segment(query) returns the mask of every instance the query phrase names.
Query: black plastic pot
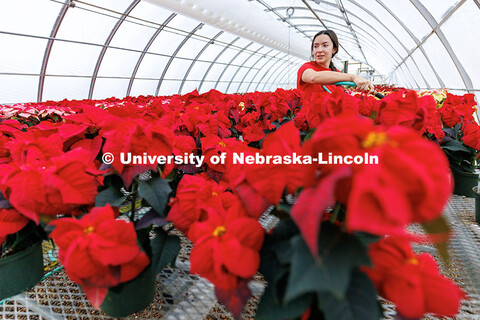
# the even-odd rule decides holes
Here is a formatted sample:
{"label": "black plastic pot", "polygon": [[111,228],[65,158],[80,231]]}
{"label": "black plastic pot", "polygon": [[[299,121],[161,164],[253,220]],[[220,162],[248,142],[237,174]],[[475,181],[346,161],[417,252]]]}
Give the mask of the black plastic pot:
{"label": "black plastic pot", "polygon": [[100,308],[109,316],[116,318],[125,317],[133,313],[143,310],[153,301],[156,290],[156,280],[153,274],[151,266],[148,266],[145,270],[140,273],[136,278],[109,289],[107,294]]}
{"label": "black plastic pot", "polygon": [[42,249],[42,244],[41,241],[26,249],[11,255],[4,258],[0,259],[0,300],[6,299],[34,286],[40,281],[44,275],[44,269]]}
{"label": "black plastic pot", "polygon": [[476,222],[480,224],[480,194],[478,191],[478,187],[476,186],[472,188],[473,194],[474,192],[475,202],[475,218]]}
{"label": "black plastic pot", "polygon": [[461,171],[452,170],[454,181],[454,189],[453,194],[461,195],[474,198],[475,194],[472,190],[473,187],[477,186],[478,182],[479,175],[477,173],[459,172]]}

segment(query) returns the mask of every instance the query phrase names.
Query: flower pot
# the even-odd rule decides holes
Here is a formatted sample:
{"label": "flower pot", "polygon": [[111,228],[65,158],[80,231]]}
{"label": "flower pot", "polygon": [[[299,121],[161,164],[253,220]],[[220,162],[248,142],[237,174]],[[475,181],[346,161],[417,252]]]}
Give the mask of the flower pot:
{"label": "flower pot", "polygon": [[472,187],[473,194],[474,192],[475,202],[475,218],[476,222],[480,224],[480,194],[478,191],[478,186],[477,186],[473,188]]}
{"label": "flower pot", "polygon": [[144,309],[152,302],[156,291],[156,281],[151,266],[148,266],[145,270],[140,273],[136,278],[124,283],[119,284],[115,287],[109,289],[107,294],[100,308],[109,316],[117,318],[124,317]]}
{"label": "flower pot", "polygon": [[34,286],[40,281],[44,275],[44,269],[42,249],[42,244],[41,241],[22,251],[0,259],[0,300],[6,299]]}
{"label": "flower pot", "polygon": [[463,195],[469,197],[474,197],[475,193],[472,190],[473,187],[477,186],[478,182],[479,175],[477,173],[459,172],[461,171],[452,170],[454,181],[454,189],[453,193],[459,195]]}

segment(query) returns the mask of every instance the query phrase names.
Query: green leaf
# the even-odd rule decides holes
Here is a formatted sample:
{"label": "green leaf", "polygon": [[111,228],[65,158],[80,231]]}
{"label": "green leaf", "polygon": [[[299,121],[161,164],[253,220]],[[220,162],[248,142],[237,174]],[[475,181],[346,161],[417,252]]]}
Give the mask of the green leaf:
{"label": "green leaf", "polygon": [[345,299],[338,299],[330,293],[320,293],[318,296],[318,306],[325,316],[326,320],[347,320],[368,319],[372,320],[381,318],[376,302],[377,294],[375,287],[368,277],[362,272],[355,268],[352,273],[349,285]]}
{"label": "green leaf", "polygon": [[320,234],[319,241],[319,255],[314,259],[303,239],[299,234],[291,239],[291,244],[293,248],[293,253],[291,257],[291,274],[289,278],[285,297],[285,301],[289,302],[297,297],[309,292],[328,292],[339,298],[345,297],[353,268],[362,265],[370,265],[370,260],[367,253],[367,249],[355,236],[344,233],[335,225],[328,223],[323,223]]}
{"label": "green leaf", "polygon": [[364,232],[356,232],[355,235],[360,242],[365,246],[367,247],[367,251],[368,250],[368,246],[372,243],[374,243],[380,240],[382,237],[368,233]]}
{"label": "green leaf", "polygon": [[287,203],[281,202],[276,206],[276,210],[282,212],[286,212],[284,213],[290,214],[290,212],[292,207],[293,206]]}
{"label": "green leaf", "polygon": [[141,198],[145,199],[152,208],[161,215],[165,218],[164,211],[165,207],[168,201],[168,199],[171,189],[167,181],[159,177],[155,177],[150,180],[146,181],[138,180],[138,193]]}
{"label": "green leaf", "polygon": [[126,199],[124,195],[120,190],[120,189],[113,185],[109,185],[108,188],[103,190],[98,193],[95,199],[95,206],[98,207],[102,207],[106,205],[107,203],[111,205],[117,207],[121,205]]}
{"label": "green leaf", "polygon": [[438,251],[444,263],[449,264],[450,262],[450,258],[448,250],[448,242],[449,236],[451,231],[448,223],[442,215],[440,217],[431,221],[422,223],[422,226],[428,234],[434,236],[434,245]]}
{"label": "green leaf", "polygon": [[312,302],[313,294],[305,295],[297,298],[288,303],[281,303],[276,295],[275,297],[276,290],[273,290],[273,286],[268,285],[263,295],[257,308],[256,313],[255,319],[260,320],[279,320],[292,319],[300,317],[306,310]]}
{"label": "green leaf", "polygon": [[308,132],[304,138],[303,142],[306,142],[307,140],[311,139],[311,138],[315,132],[316,129],[314,128],[312,129]]}
{"label": "green leaf", "polygon": [[[292,235],[299,234],[299,230],[290,218],[287,220],[281,220],[277,227],[274,229],[272,234],[267,234],[264,241],[260,254],[261,258],[259,271],[268,283],[268,288],[273,291],[273,295],[278,298],[276,299],[276,303],[281,303],[278,301],[283,301],[283,297],[285,290],[287,279],[287,274],[289,270],[290,259],[288,255],[284,254],[286,250],[290,252],[291,246],[289,242]],[[280,294],[276,291],[280,289]]]}
{"label": "green leaf", "polygon": [[441,145],[441,148],[456,152],[461,152],[470,153],[470,150],[466,148],[464,144],[461,142],[457,140],[451,140]]}
{"label": "green leaf", "polygon": [[293,248],[290,243],[286,242],[281,242],[276,245],[273,249],[275,252],[276,256],[280,263],[284,264],[288,264],[290,261],[291,257],[293,254]]}
{"label": "green leaf", "polygon": [[172,235],[168,235],[163,229],[155,229],[155,238],[151,239],[152,257],[152,265],[153,271],[155,275],[162,271],[167,265],[174,262],[177,255],[180,250],[180,237]]}

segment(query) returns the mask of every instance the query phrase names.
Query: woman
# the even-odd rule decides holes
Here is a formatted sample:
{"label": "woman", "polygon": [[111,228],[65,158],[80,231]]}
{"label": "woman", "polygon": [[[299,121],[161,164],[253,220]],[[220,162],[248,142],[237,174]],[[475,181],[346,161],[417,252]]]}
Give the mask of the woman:
{"label": "woman", "polygon": [[[338,38],[334,31],[330,30],[324,30],[317,33],[313,39],[311,47],[311,52],[314,60],[306,63],[300,67],[297,77],[297,89],[304,91],[304,97],[308,102],[314,92],[324,91],[322,86],[341,81],[348,81],[355,82],[358,90],[366,92],[372,92],[374,88],[371,82],[361,77],[356,75],[338,72],[333,63],[332,59],[338,51],[339,45]],[[331,92],[335,87],[327,86]]]}

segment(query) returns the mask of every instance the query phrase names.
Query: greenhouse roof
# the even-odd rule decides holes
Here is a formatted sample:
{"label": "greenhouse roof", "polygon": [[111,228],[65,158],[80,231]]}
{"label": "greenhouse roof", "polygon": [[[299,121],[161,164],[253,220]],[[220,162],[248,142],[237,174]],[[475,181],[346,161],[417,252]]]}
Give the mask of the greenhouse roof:
{"label": "greenhouse roof", "polygon": [[480,42],[476,32],[480,27],[480,4],[477,0],[273,0],[87,0],[17,0],[1,2],[0,19],[0,37],[3,49],[0,54],[0,104],[69,99],[99,99],[113,96],[158,95],[184,94],[198,88],[199,93],[214,89],[227,93],[257,91],[274,91],[277,87],[290,88],[296,87],[296,74],[300,65],[309,59],[311,39],[315,33],[326,28],[333,29],[338,35],[341,44],[336,63],[339,67],[345,61],[360,62],[381,75],[383,82],[414,89],[448,88],[453,92],[480,92],[480,60],[476,57],[480,47]]}

